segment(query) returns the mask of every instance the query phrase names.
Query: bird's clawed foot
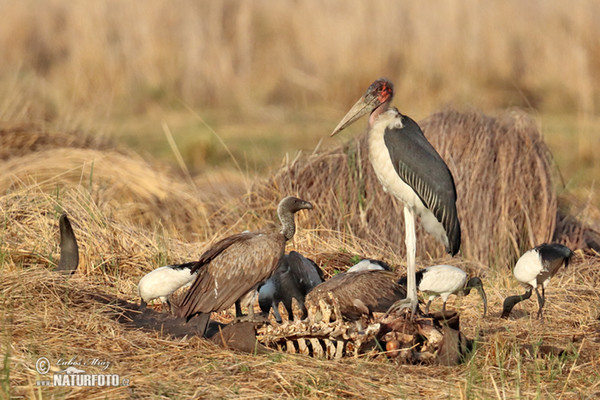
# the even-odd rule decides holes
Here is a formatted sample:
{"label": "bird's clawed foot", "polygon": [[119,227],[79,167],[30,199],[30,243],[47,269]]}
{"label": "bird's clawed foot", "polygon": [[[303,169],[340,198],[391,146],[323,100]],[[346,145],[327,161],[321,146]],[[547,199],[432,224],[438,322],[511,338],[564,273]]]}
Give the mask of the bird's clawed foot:
{"label": "bird's clawed foot", "polygon": [[415,302],[408,298],[405,298],[394,303],[388,310],[385,315],[386,316],[397,313],[401,312],[402,310],[406,310],[411,313],[411,321],[414,317],[416,313],[421,314],[421,312],[418,306],[418,302]]}

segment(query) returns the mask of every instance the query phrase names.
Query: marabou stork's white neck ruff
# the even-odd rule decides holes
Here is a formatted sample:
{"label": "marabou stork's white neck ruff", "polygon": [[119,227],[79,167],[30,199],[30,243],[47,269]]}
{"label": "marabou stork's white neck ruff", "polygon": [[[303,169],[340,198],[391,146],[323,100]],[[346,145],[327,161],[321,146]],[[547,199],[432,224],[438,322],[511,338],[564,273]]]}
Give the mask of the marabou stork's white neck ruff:
{"label": "marabou stork's white neck ruff", "polygon": [[[416,283],[419,291],[423,292],[428,299],[425,312],[428,313],[430,305],[435,298],[441,297],[443,301],[443,306],[442,310],[446,311],[446,304],[447,300],[451,294],[458,294],[461,292],[468,295],[472,289],[477,289],[481,296],[484,308],[483,316],[487,315],[487,299],[480,277],[473,277],[467,281],[468,275],[461,269],[457,267],[449,265],[434,265],[421,270],[416,273]],[[399,283],[405,285],[404,278]]]}
{"label": "marabou stork's white neck ruff", "polygon": [[[522,295],[509,296],[505,300],[503,306],[502,318],[507,318],[515,305],[520,302],[531,297],[532,290],[535,290],[538,300],[539,307],[537,315],[537,319],[542,317],[542,309],[545,303],[545,290],[551,278],[564,263],[566,269],[567,268],[573,253],[569,248],[563,245],[555,243],[544,243],[524,253],[517,262],[513,271],[515,278],[524,286],[529,289]],[[540,285],[542,288],[542,294],[537,290]]]}
{"label": "marabou stork's white neck ruff", "polygon": [[416,311],[417,299],[415,276],[416,235],[414,224],[415,214],[419,216],[425,230],[446,246],[446,250],[454,256],[460,248],[461,234],[456,208],[456,192],[453,178],[446,164],[427,140],[417,123],[394,108],[389,107],[393,94],[393,83],[382,77],[373,83],[332,132],[332,137],[365,114],[370,113],[368,127],[369,157],[375,172],[385,191],[389,192],[403,202],[405,222],[408,272],[407,292],[412,311]]}

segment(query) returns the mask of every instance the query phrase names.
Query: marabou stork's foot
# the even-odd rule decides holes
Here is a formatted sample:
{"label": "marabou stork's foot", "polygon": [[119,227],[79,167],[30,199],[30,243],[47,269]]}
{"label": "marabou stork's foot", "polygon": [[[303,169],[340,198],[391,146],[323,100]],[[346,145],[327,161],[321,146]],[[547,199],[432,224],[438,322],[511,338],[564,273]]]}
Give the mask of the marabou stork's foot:
{"label": "marabou stork's foot", "polygon": [[421,310],[418,307],[418,301],[413,302],[411,299],[406,298],[397,301],[390,307],[384,316],[384,318],[391,314],[398,313],[403,310],[406,312],[411,314],[411,320],[414,318],[415,314],[422,314]]}

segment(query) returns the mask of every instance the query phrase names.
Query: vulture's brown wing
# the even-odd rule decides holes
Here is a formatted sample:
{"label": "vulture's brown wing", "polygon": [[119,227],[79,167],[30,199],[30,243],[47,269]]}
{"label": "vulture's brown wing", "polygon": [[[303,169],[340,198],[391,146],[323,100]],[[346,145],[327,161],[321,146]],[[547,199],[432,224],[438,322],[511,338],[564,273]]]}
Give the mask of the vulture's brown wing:
{"label": "vulture's brown wing", "polygon": [[352,320],[360,318],[363,312],[360,306],[364,305],[372,312],[384,312],[398,300],[406,297],[406,289],[396,282],[397,278],[393,272],[376,270],[377,271],[365,271],[339,274],[327,281],[315,287],[306,297],[306,306],[318,306],[320,298],[330,305],[329,292],[338,301],[341,314],[346,318]]}
{"label": "vulture's brown wing", "polygon": [[235,239],[229,240],[233,236],[216,243],[223,248],[209,250],[205,254],[211,252],[210,261],[203,263],[202,267],[198,269],[198,276],[180,304],[179,315],[187,317],[199,312],[205,313],[222,310],[231,306],[235,302],[258,284],[268,279],[275,269],[279,259],[283,254],[285,246],[285,239],[281,233],[247,233],[245,234],[235,235]]}

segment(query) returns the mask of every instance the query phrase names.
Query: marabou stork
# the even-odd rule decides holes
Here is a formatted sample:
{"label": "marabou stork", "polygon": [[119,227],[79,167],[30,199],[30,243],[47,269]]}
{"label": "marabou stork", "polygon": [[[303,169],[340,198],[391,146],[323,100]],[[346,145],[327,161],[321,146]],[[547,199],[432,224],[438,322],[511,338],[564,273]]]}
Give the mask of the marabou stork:
{"label": "marabou stork", "polygon": [[226,237],[215,244],[205,252],[191,269],[192,273],[198,272],[198,276],[183,299],[177,310],[178,315],[189,319],[198,314],[201,319],[200,324],[208,325],[211,312],[226,309],[270,277],[277,267],[279,259],[283,256],[286,242],[294,236],[296,228],[294,214],[300,210],[314,208],[310,202],[293,197],[286,197],[279,203],[277,211],[279,219],[282,225],[280,230],[267,229],[253,232],[246,232]]}
{"label": "marabou stork", "polygon": [[348,112],[331,134],[333,136],[369,112],[368,137],[369,157],[374,170],[385,191],[389,192],[401,201],[404,205],[405,228],[406,232],[405,242],[407,250],[407,299],[414,315],[417,304],[417,291],[415,277],[416,234],[415,229],[415,214],[419,216],[424,229],[446,246],[447,252],[454,256],[460,249],[461,233],[456,207],[456,191],[452,174],[441,157],[427,140],[417,123],[409,117],[402,114],[394,107],[389,107],[393,96],[393,85],[388,79],[380,78],[370,85],[366,92]]}
{"label": "marabou stork", "polygon": [[[484,307],[483,317],[487,312],[487,299],[480,277],[473,277],[467,281],[468,275],[461,269],[457,267],[449,265],[434,265],[421,270],[416,273],[416,283],[418,290],[424,293],[428,298],[425,313],[429,313],[430,305],[435,298],[441,297],[443,301],[443,311],[446,311],[446,303],[450,294],[455,294],[464,293],[464,295],[468,295],[472,289],[477,289],[481,296]],[[406,284],[406,276],[399,281],[400,284]]]}
{"label": "marabou stork", "polygon": [[347,270],[346,273],[350,273],[369,270],[383,270],[390,271],[391,269],[389,265],[383,261],[371,259],[364,259],[359,262]]}
{"label": "marabou stork", "polygon": [[60,241],[60,259],[56,271],[67,274],[73,273],[77,269],[79,261],[78,244],[68,217],[66,213],[63,213],[59,219]]}
{"label": "marabou stork", "polygon": [[282,318],[278,309],[279,302],[283,302],[284,306],[288,313],[289,320],[293,320],[292,298],[296,299],[302,312],[302,318],[306,318],[306,309],[304,305],[305,296],[316,286],[323,281],[322,272],[315,262],[303,256],[299,252],[292,251],[282,257],[276,270],[270,278],[259,288],[258,295],[258,301],[262,312],[267,315],[272,307],[277,322],[282,323]]}
{"label": "marabou stork", "polygon": [[374,312],[385,312],[397,301],[406,297],[406,288],[398,283],[394,272],[383,270],[364,270],[364,271],[340,273],[313,288],[306,297],[307,308],[316,308],[321,300],[331,305],[330,295],[337,300],[342,318],[349,320],[358,320],[364,315],[370,315]]}
{"label": "marabou stork", "polygon": [[197,276],[197,272],[192,274],[191,269],[197,262],[189,262],[187,263],[164,266],[158,268],[150,272],[141,278],[138,285],[138,292],[141,299],[140,309],[144,309],[151,300],[159,298],[162,302],[167,304],[169,311],[171,310],[171,304],[169,298],[171,294],[180,288],[191,286],[193,281]]}
{"label": "marabou stork", "polygon": [[[520,302],[531,297],[532,290],[535,290],[538,300],[539,307],[537,315],[537,319],[542,317],[542,309],[545,303],[545,290],[551,278],[564,263],[566,269],[567,268],[573,253],[569,248],[563,245],[555,243],[544,243],[526,252],[520,257],[515,266],[513,273],[516,279],[524,286],[529,289],[522,295],[509,296],[505,300],[503,306],[502,318],[507,318],[515,305]],[[542,286],[542,296],[538,290],[538,286]]]}

